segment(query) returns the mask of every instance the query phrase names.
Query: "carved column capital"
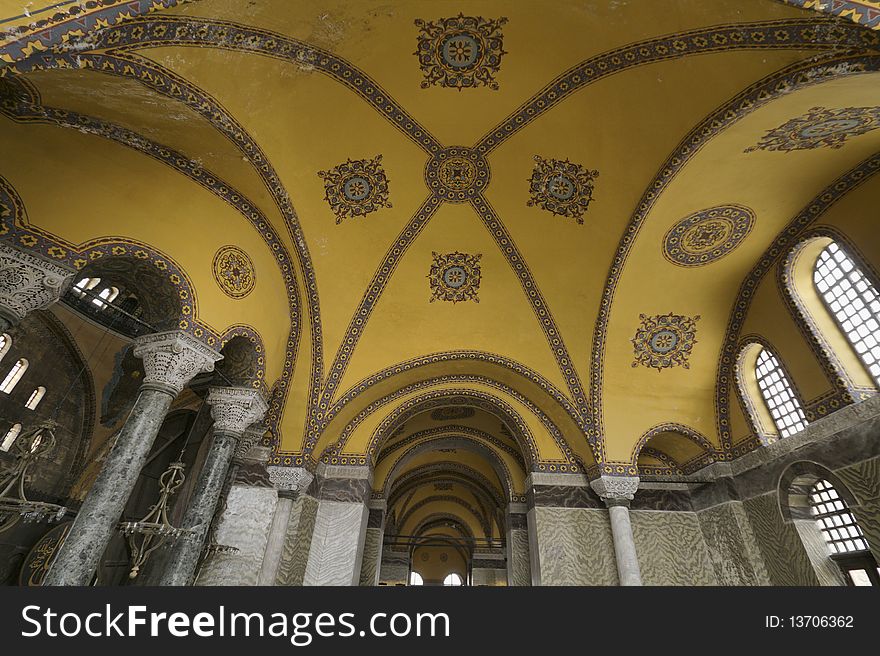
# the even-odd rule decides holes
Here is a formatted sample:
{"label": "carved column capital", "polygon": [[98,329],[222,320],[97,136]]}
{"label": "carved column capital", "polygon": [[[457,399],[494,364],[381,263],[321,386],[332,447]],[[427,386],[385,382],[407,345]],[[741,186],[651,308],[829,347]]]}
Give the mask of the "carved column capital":
{"label": "carved column capital", "polygon": [[302,492],[306,490],[314,478],[314,475],[303,467],[294,467],[268,466],[269,481],[280,491],[297,492]]}
{"label": "carved column capital", "polygon": [[211,413],[214,420],[214,430],[233,435],[240,439],[249,426],[262,419],[269,406],[258,389],[246,387],[210,387],[207,400],[211,407]]}
{"label": "carved column capital", "polygon": [[222,355],[191,336],[181,331],[175,330],[141,336],[135,340],[134,355],[143,360],[145,376],[142,388],[155,389],[177,396],[194,377],[204,371],[212,371],[216,362],[222,359]]}
{"label": "carved column capital", "polygon": [[592,488],[608,506],[619,505],[628,505],[638,488],[639,482],[639,477],[611,476],[602,475],[598,478],[589,482]]}
{"label": "carved column capital", "polygon": [[262,423],[254,423],[245,430],[239,438],[234,458],[238,461],[245,459],[254,447],[259,445],[267,429]]}
{"label": "carved column capital", "polygon": [[44,308],[54,303],[59,299],[66,284],[75,273],[69,268],[47,261],[28,253],[0,243],[0,317],[5,319],[12,325],[16,324],[32,311]]}

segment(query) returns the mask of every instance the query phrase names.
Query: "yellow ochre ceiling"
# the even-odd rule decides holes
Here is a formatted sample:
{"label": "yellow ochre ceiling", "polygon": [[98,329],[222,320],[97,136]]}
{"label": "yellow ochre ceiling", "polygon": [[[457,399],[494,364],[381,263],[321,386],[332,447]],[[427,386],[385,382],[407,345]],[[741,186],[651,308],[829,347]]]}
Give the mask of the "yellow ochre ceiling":
{"label": "yellow ochre ceiling", "polygon": [[[444,405],[478,407],[472,428],[521,451],[519,460],[485,439],[513,471],[514,495],[521,494],[524,470],[633,472],[645,436],[654,430],[657,448],[643,463],[686,462],[710,452],[724,457],[737,439],[719,420],[719,364],[729,318],[744,278],[793,217],[826,186],[876,152],[880,138],[877,32],[772,0],[708,3],[700,0],[381,2],[198,0],[111,20],[46,47],[29,41],[24,58],[0,55],[2,178],[19,194],[29,226],[73,247],[109,236],[151,244],[192,278],[198,319],[217,332],[243,322],[260,334],[265,350],[267,384],[278,381],[271,424],[279,464],[376,462],[389,435],[409,420],[405,438],[432,427],[425,414]],[[244,299],[222,293],[212,263],[223,245],[236,245],[249,255],[256,285]],[[681,263],[668,239],[720,215],[729,229],[701,261]],[[797,118],[838,127],[808,143],[772,145],[771,132]],[[679,335],[670,352],[651,340],[657,321],[672,321]],[[22,25],[17,3],[0,2],[8,26]],[[689,442],[664,428],[682,426]]]}

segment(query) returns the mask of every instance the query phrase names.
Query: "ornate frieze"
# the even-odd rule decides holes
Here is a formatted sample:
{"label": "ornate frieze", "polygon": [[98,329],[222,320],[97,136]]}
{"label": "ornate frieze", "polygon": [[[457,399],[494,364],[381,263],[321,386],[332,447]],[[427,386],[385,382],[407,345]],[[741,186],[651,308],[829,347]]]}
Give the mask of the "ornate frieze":
{"label": "ornate frieze", "polygon": [[0,245],[0,316],[14,324],[20,321],[30,312],[47,307],[58,300],[67,281],[74,273],[68,269],[6,245]]}
{"label": "ornate frieze", "polygon": [[198,373],[213,371],[215,362],[221,360],[223,356],[188,334],[181,331],[167,331],[141,336],[135,340],[134,355],[143,360],[145,375],[143,386],[162,390],[177,396]]}
{"label": "ornate frieze", "polygon": [[242,435],[248,427],[263,418],[268,407],[266,402],[259,390],[247,387],[211,387],[206,400],[211,406],[211,411],[214,422],[214,431],[238,435]]}

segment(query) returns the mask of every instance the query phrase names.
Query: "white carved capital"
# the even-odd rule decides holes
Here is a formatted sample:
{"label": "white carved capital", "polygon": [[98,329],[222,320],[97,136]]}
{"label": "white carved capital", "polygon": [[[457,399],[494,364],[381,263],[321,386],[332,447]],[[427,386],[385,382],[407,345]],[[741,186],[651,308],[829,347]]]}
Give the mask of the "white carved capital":
{"label": "white carved capital", "polygon": [[591,487],[605,502],[622,501],[631,501],[638,488],[639,482],[639,477],[615,476],[611,476],[603,475],[598,478],[590,482]]}
{"label": "white carved capital", "polygon": [[258,389],[246,387],[211,387],[206,400],[210,405],[215,430],[241,436],[249,426],[262,419],[269,406]]}
{"label": "white carved capital", "polygon": [[63,266],[42,259],[23,251],[18,250],[7,245],[0,245],[0,315],[15,325],[32,311],[44,308],[56,302],[59,298],[67,281],[75,272]]}
{"label": "white carved capital", "polygon": [[301,492],[307,489],[315,476],[303,467],[293,467],[269,466],[267,469],[270,481],[278,490],[287,491],[297,491]]}
{"label": "white carved capital", "polygon": [[135,340],[134,355],[143,360],[145,373],[144,386],[151,387],[172,393],[176,396],[199,373],[213,370],[215,362],[221,360],[223,356],[188,334],[175,330],[141,336]]}

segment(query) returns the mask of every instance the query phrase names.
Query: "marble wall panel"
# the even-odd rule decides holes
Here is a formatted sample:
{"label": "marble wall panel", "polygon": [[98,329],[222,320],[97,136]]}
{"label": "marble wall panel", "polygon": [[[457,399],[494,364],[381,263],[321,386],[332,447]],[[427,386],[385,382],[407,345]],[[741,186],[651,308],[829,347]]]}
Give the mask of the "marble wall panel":
{"label": "marble wall panel", "polygon": [[684,586],[717,585],[718,581],[705,540],[695,513],[682,512],[633,510],[630,515],[643,585],[680,585]]}
{"label": "marble wall panel", "polygon": [[531,573],[533,585],[617,585],[618,581],[609,517],[606,510],[587,508],[536,507],[529,511],[529,547],[531,558]]}

